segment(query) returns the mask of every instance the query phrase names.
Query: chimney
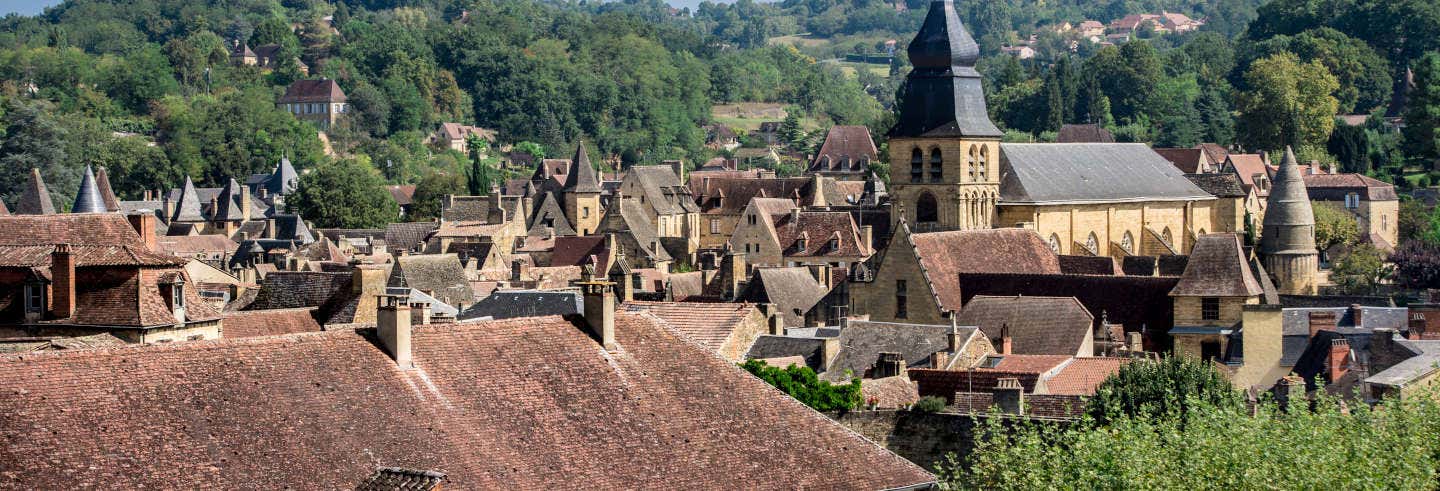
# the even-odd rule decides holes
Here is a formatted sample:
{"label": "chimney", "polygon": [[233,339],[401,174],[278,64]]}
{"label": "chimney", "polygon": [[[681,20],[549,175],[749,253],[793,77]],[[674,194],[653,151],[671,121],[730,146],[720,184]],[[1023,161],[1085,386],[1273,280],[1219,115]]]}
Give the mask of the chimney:
{"label": "chimney", "polygon": [[820,372],[827,370],[831,362],[837,356],[841,346],[838,337],[822,338],[821,363],[821,368]]}
{"label": "chimney", "polygon": [[1382,328],[1378,328],[1373,330],[1370,340],[1369,350],[1372,355],[1372,361],[1374,358],[1374,354],[1378,354],[1385,355],[1390,353],[1395,349],[1394,344],[1394,338],[1397,333],[1394,329]]}
{"label": "chimney", "polygon": [[382,301],[377,310],[377,334],[383,347],[392,357],[401,369],[410,369],[414,367],[411,357],[411,308],[405,301],[405,296],[383,295]]}
{"label": "chimney", "polygon": [[598,279],[592,279],[579,283],[582,288],[584,296],[584,322],[591,337],[597,340],[606,351],[615,351],[614,328],[616,304],[614,292],[612,291],[613,283]]}
{"label": "chimney", "polygon": [[167,193],[162,200],[162,206],[163,214],[166,220],[171,220],[174,216],[174,202],[172,202]]}
{"label": "chimney", "polygon": [[776,305],[772,303],[760,303],[755,306],[766,320],[768,334],[776,336],[784,336],[785,334],[783,319],[778,313]]}
{"label": "chimney", "polygon": [[529,271],[528,264],[522,259],[514,259],[511,263],[511,276],[510,280],[517,283],[523,281],[526,276],[528,276]]}
{"label": "chimney", "polygon": [[831,287],[831,277],[830,266],[827,264],[813,264],[807,266],[812,276],[818,284],[822,285],[828,291]]}
{"label": "chimney", "polygon": [[433,314],[432,305],[428,302],[411,302],[411,324],[428,325],[432,323]]}
{"label": "chimney", "polygon": [[1126,333],[1126,344],[1129,350],[1136,353],[1144,351],[1143,338],[1143,333],[1136,331],[1132,332]]}
{"label": "chimney", "polygon": [[152,251],[156,250],[157,246],[156,229],[157,217],[152,213],[147,212],[127,215],[127,220],[140,237],[146,248]]}
{"label": "chimney", "polygon": [[682,160],[667,160],[665,162],[671,169],[678,178],[680,183],[685,184],[685,166]]}
{"label": "chimney", "polygon": [[386,287],[387,280],[386,275],[386,271],[381,267],[373,265],[357,265],[352,271],[352,291],[355,293],[362,293],[373,292],[377,294],[383,293]]}
{"label": "chimney", "polygon": [[72,317],[76,306],[76,287],[74,259],[70,249],[70,245],[62,243],[56,245],[52,253],[51,263],[52,287],[52,317],[64,319]]}
{"label": "chimney", "polygon": [[1293,374],[1281,378],[1275,386],[1275,399],[1282,410],[1290,411],[1292,401],[1298,403],[1306,401],[1306,384],[1303,378]]}
{"label": "chimney", "polygon": [[740,291],[740,286],[745,279],[746,263],[746,254],[730,251],[723,259],[721,263],[719,272],[724,290],[722,295],[725,300],[734,300]]}
{"label": "chimney", "polygon": [[1320,330],[1336,331],[1337,321],[1335,312],[1309,312],[1309,337],[1313,338]]}
{"label": "chimney", "polygon": [[634,298],[634,280],[638,273],[632,273],[629,275],[617,275],[617,281],[615,281],[616,296],[620,303],[624,303],[633,302]]}
{"label": "chimney", "polygon": [[1363,327],[1363,314],[1364,308],[1358,304],[1352,304],[1349,308],[1349,310],[1352,315],[1352,325],[1356,327]]}
{"label": "chimney", "polygon": [[880,352],[878,361],[875,367],[871,378],[883,378],[897,376],[904,374],[905,362],[901,354],[893,352]]}
{"label": "chimney", "polygon": [[873,225],[860,225],[861,239],[865,249],[865,250],[873,252],[874,248],[873,239]]}
{"label": "chimney", "polygon": [[958,353],[962,348],[965,341],[958,329],[957,321],[955,316],[951,316],[951,328],[948,334],[948,352],[953,353]]}
{"label": "chimney", "polygon": [[997,384],[992,392],[992,397],[993,403],[1002,413],[1009,414],[1023,414],[1024,404],[1024,390],[1018,379],[1014,377],[1005,377],[997,380]]}
{"label": "chimney", "polygon": [[790,220],[793,226],[798,226],[798,221],[800,213],[800,207],[798,203],[795,207],[790,210]]}
{"label": "chimney", "polygon": [[241,213],[244,221],[248,221],[251,219],[252,199],[251,194],[248,189],[243,187],[239,192],[240,196],[240,201]]}
{"label": "chimney", "polygon": [[272,217],[265,220],[265,226],[263,234],[264,238],[269,239],[275,239],[277,234],[276,227],[276,219]]}
{"label": "chimney", "polygon": [[1338,380],[1348,372],[1349,366],[1350,347],[1347,338],[1340,337],[1332,340],[1326,366],[1328,373],[1328,380],[1332,383]]}
{"label": "chimney", "polygon": [[997,350],[1000,354],[1005,355],[1012,354],[1012,345],[1013,345],[1008,324],[1002,324],[999,344]]}

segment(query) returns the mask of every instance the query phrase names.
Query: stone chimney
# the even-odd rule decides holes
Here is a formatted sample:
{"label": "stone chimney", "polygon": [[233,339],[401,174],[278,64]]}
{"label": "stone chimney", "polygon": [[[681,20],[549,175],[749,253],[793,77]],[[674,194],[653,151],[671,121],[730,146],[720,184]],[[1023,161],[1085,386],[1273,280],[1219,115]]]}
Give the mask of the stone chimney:
{"label": "stone chimney", "polygon": [[746,254],[738,252],[730,251],[723,257],[718,273],[723,286],[722,297],[726,300],[734,300],[740,291],[740,287],[746,278]]}
{"label": "stone chimney", "polygon": [[600,279],[592,278],[580,283],[583,293],[584,323],[589,334],[607,351],[615,351],[617,347],[614,338],[614,329],[616,304],[613,283]]}
{"label": "stone chimney", "polygon": [[992,393],[993,404],[1003,413],[1010,414],[1024,414],[1024,390],[1018,379],[1013,377],[1005,377],[997,380],[997,384]]}
{"label": "stone chimney", "polygon": [[685,166],[682,160],[666,160],[664,163],[669,166],[682,184],[686,183],[685,174]]}
{"label": "stone chimney", "polygon": [[130,214],[126,216],[128,222],[140,237],[147,249],[154,251],[157,247],[156,229],[157,219],[152,212]]}
{"label": "stone chimney", "polygon": [[862,243],[866,251],[874,251],[873,234],[873,225],[861,225],[860,230]]}
{"label": "stone chimney", "polygon": [[765,318],[767,323],[767,330],[768,334],[776,336],[785,336],[783,316],[778,315],[778,309],[776,305],[772,303],[762,303],[757,305],[757,308]]}
{"label": "stone chimney", "polygon": [[1394,348],[1394,337],[1397,332],[1393,329],[1383,328],[1373,329],[1370,341],[1369,349],[1372,354],[1372,364],[1374,359],[1374,354],[1379,353],[1383,354],[1391,352]]}
{"label": "stone chimney", "polygon": [[1336,331],[1337,321],[1335,312],[1309,312],[1309,337],[1313,338],[1321,330]]}
{"label": "stone chimney", "polygon": [[277,227],[276,219],[272,217],[265,220],[265,226],[263,234],[263,237],[267,239],[276,239]]}
{"label": "stone chimney", "polygon": [[241,215],[244,221],[248,221],[252,218],[251,214],[252,206],[252,196],[248,189],[242,186],[241,190],[239,191],[240,199],[239,205],[241,208]]}
{"label": "stone chimney", "polygon": [[620,303],[624,303],[633,302],[635,289],[634,282],[635,277],[639,273],[632,273],[628,275],[622,274],[616,275],[615,288],[617,298]]}
{"label": "stone chimney", "polygon": [[1143,338],[1143,333],[1136,331],[1132,332],[1126,333],[1126,345],[1129,350],[1136,353],[1144,351]]}
{"label": "stone chimney", "polygon": [[813,264],[807,266],[811,275],[817,283],[821,285],[827,290],[832,289],[830,265],[826,264]]}
{"label": "stone chimney", "polygon": [[841,346],[838,337],[822,338],[821,361],[821,372],[825,371],[829,367],[832,360],[837,356]]}
{"label": "stone chimney", "polygon": [[1363,327],[1363,314],[1364,308],[1358,304],[1353,304],[1348,308],[1352,316],[1352,325],[1356,327]]}
{"label": "stone chimney", "polygon": [[511,275],[510,279],[512,283],[517,283],[523,281],[529,274],[529,265],[522,259],[514,259],[511,263]]}
{"label": "stone chimney", "polygon": [[902,375],[905,370],[905,363],[902,354],[893,352],[880,352],[879,359],[872,373],[872,378],[883,378]]}
{"label": "stone chimney", "polygon": [[52,296],[52,317],[57,318],[69,318],[74,315],[76,304],[76,285],[74,260],[69,244],[62,243],[55,246],[51,256]]}
{"label": "stone chimney", "polygon": [[380,294],[384,293],[387,281],[386,272],[383,267],[372,265],[357,265],[352,271],[352,291],[355,293],[373,293]]}
{"label": "stone chimney", "polygon": [[790,219],[792,226],[798,226],[799,215],[801,211],[798,204],[790,210]]}
{"label": "stone chimney", "polygon": [[1342,337],[1332,340],[1326,363],[1329,381],[1333,383],[1338,380],[1348,372],[1349,366],[1350,347],[1347,339]]}
{"label": "stone chimney", "polygon": [[965,340],[960,332],[958,328],[956,317],[952,315],[951,320],[951,328],[947,336],[948,342],[947,351],[951,353],[957,353],[962,349]]}
{"label": "stone chimney", "polygon": [[377,309],[377,335],[383,347],[392,357],[401,369],[410,369],[414,367],[411,350],[411,327],[412,319],[411,308],[406,301],[406,296],[385,295]]}

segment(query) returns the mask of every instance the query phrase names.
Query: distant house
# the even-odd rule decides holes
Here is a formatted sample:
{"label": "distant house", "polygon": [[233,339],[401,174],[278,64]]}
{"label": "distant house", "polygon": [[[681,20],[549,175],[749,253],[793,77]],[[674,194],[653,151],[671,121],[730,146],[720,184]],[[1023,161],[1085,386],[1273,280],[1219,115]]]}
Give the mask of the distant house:
{"label": "distant house", "polygon": [[495,142],[495,132],[488,129],[451,122],[443,123],[433,138],[437,145],[463,153],[468,153],[468,139],[472,136],[491,142]]}
{"label": "distant house", "polygon": [[867,127],[855,125],[837,125],[830,128],[823,144],[812,160],[807,172],[851,180],[863,180],[868,172],[870,163],[878,160],[878,153]]}
{"label": "distant house", "polygon": [[1307,192],[1312,201],[1330,202],[1355,216],[1359,224],[1362,240],[1371,244],[1383,251],[1389,251],[1398,245],[1398,225],[1399,201],[1393,185],[1361,174],[1311,174],[1303,176]]}
{"label": "distant house", "polygon": [[1211,161],[1207,152],[1200,148],[1153,148],[1155,152],[1169,161],[1186,174],[1199,174],[1217,172],[1221,163]]}
{"label": "distant house", "polygon": [[1099,21],[1091,20],[1087,20],[1080,23],[1077,28],[1081,36],[1088,38],[1099,38],[1105,36],[1105,25]]}
{"label": "distant house", "polygon": [[1109,131],[1097,124],[1065,124],[1060,129],[1057,136],[1057,143],[1115,143],[1114,135]]}
{"label": "distant house", "polygon": [[1022,60],[1030,59],[1036,57],[1036,50],[1029,46],[1001,46],[1001,53],[1014,56]]}
{"label": "distant house", "polygon": [[[280,66],[279,56],[282,47],[277,44],[269,44],[258,46],[252,50],[245,42],[237,42],[232,50],[230,57],[232,64],[239,66],[241,65],[256,66],[266,70],[273,70]],[[309,67],[297,57],[293,59],[301,74],[309,75]]]}
{"label": "distant house", "polygon": [[291,113],[299,119],[316,123],[323,130],[327,130],[344,115],[350,112],[345,93],[334,80],[326,79],[316,80],[297,80],[290,85],[283,96],[277,100],[277,106]]}

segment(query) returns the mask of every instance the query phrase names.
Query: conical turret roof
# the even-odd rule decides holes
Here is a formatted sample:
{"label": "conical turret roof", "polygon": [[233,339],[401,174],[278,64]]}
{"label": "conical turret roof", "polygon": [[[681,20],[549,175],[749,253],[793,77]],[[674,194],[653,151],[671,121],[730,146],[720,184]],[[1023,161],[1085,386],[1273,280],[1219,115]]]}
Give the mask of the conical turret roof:
{"label": "conical turret roof", "polygon": [[175,207],[174,215],[171,217],[171,221],[180,222],[200,222],[205,221],[202,211],[201,204],[195,187],[191,178],[187,176],[180,195],[179,200]]}
{"label": "conical turret roof", "polygon": [[213,219],[219,221],[240,221],[244,219],[244,211],[240,205],[240,197],[239,193],[246,192],[235,179],[231,178],[221,192],[217,197],[217,209],[212,211]]}
{"label": "conical turret roof", "polygon": [[97,187],[100,193],[101,198],[105,205],[106,210],[110,212],[120,212],[120,206],[119,201],[115,194],[108,178],[108,173],[105,167],[101,167],[96,170],[95,176]]}
{"label": "conical turret roof", "polygon": [[282,157],[282,159],[266,184],[268,192],[273,195],[287,195],[295,191],[298,186],[298,174],[288,157]]}
{"label": "conical turret roof", "polygon": [[106,212],[105,204],[100,196],[100,192],[97,186],[95,176],[92,168],[87,165],[74,201],[71,209],[71,213],[102,213]]}
{"label": "conical turret roof", "polygon": [[600,189],[597,174],[592,165],[585,150],[583,140],[577,144],[576,151],[570,171],[567,175],[565,184],[563,188],[565,192],[580,193],[599,193]]}
{"label": "conical turret roof", "polygon": [[1260,249],[1261,254],[1317,254],[1314,236],[1315,221],[1311,203],[1293,151],[1287,147],[1270,191],[1264,216]]}
{"label": "conical turret roof", "polygon": [[56,213],[54,205],[47,188],[38,168],[32,168],[29,180],[16,206],[15,213],[26,215],[47,215]]}

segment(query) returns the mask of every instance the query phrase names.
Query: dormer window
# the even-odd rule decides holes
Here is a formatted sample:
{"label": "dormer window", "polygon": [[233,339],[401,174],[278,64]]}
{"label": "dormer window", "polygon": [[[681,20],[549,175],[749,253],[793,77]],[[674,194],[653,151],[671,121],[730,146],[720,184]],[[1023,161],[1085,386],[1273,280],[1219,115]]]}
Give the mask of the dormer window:
{"label": "dormer window", "polygon": [[45,287],[43,283],[38,281],[33,281],[25,284],[24,290],[25,312],[28,314],[36,314],[43,313],[45,309]]}

